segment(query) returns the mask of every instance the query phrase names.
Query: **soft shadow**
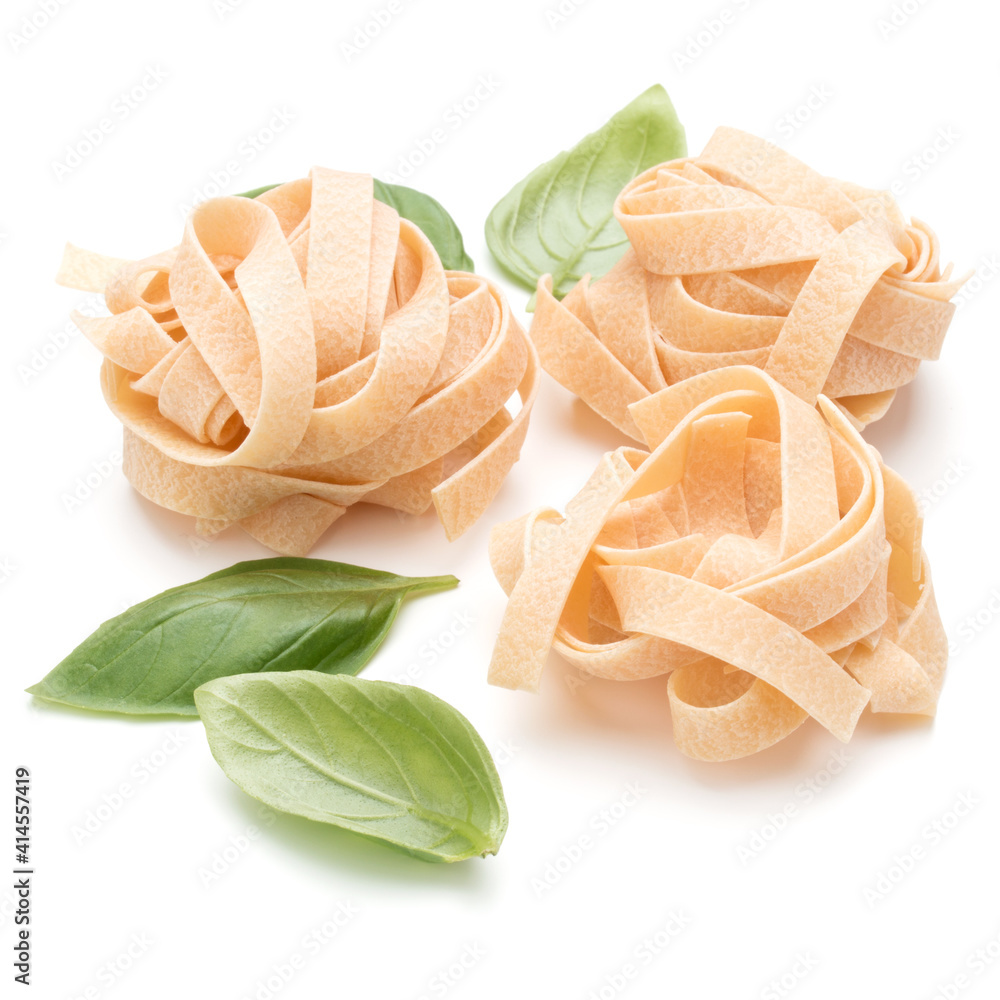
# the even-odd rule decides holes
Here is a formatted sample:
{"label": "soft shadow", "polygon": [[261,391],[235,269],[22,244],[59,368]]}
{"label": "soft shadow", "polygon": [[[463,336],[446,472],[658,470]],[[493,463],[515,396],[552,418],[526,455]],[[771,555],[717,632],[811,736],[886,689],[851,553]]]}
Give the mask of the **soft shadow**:
{"label": "soft shadow", "polygon": [[899,389],[886,415],[865,429],[864,436],[873,447],[883,452],[912,428],[916,411],[935,404],[927,398],[928,392],[924,382],[918,379]]}
{"label": "soft shadow", "polygon": [[725,790],[753,783],[765,783],[780,780],[783,784],[794,778],[812,775],[824,767],[832,754],[845,746],[813,720],[807,719],[798,729],[776,744],[748,757],[726,762],[709,762],[693,760],[679,753],[680,769],[695,781],[707,787]]}
{"label": "soft shadow", "polygon": [[[434,863],[421,860],[389,846],[328,824],[285,813],[274,812],[275,822],[263,832],[266,838],[296,857],[306,856],[332,872],[348,872],[394,884],[400,883],[445,885],[467,890],[475,890],[487,884],[487,877],[482,868],[490,859],[472,858],[465,862],[449,863]],[[242,815],[247,824],[261,827],[261,803],[230,784],[227,794],[235,812]]]}
{"label": "soft shadow", "polygon": [[356,535],[368,539],[374,535],[382,539],[404,541],[412,536],[422,537],[441,532],[440,524],[432,507],[422,514],[410,514],[375,504],[360,502],[349,509],[347,513],[337,520],[324,535],[318,548],[328,541],[335,543],[339,537]]}
{"label": "soft shadow", "polygon": [[574,397],[568,406],[559,406],[559,413],[571,432],[590,441],[599,446],[606,452],[625,445],[641,447],[641,443],[623,433],[593,410],[581,399]]}
{"label": "soft shadow", "polygon": [[[229,564],[265,555],[269,552],[239,529],[231,528],[212,536],[204,537],[197,534],[195,518],[159,506],[132,489],[132,505],[137,517],[143,521],[147,530],[172,551],[187,555],[201,555],[210,550],[221,562]],[[204,572],[212,571],[210,566]]]}
{"label": "soft shadow", "polygon": [[586,731],[604,730],[619,739],[623,736],[636,745],[660,752],[672,744],[667,697],[667,677],[660,677],[628,682],[606,680],[583,674],[552,652],[545,667],[546,681],[542,691],[545,714],[556,730],[576,734]]}
{"label": "soft shadow", "polygon": [[866,712],[859,721],[856,733],[860,736],[870,736],[880,739],[888,737],[895,733],[924,732],[929,733],[933,728],[935,719],[930,716]]}
{"label": "soft shadow", "polygon": [[[680,773],[706,788],[725,790],[740,786],[790,780],[811,775],[824,768],[832,755],[846,746],[809,717],[800,727],[780,742],[751,756],[727,762],[704,762],[683,756],[674,743],[667,694],[667,676],[625,683],[588,677],[552,654],[546,669],[549,679],[543,691],[546,718],[556,738],[588,732],[596,739],[631,742],[648,759],[660,760],[664,772]],[[875,715],[869,712],[860,719],[855,737],[865,741],[931,729],[934,720],[917,716]]]}
{"label": "soft shadow", "polygon": [[[367,563],[358,543],[376,537],[392,548],[394,543],[408,547],[423,539],[437,535],[444,541],[443,530],[432,508],[420,516],[407,514],[384,507],[361,502],[353,506],[326,531],[309,555],[314,558]],[[274,553],[235,525],[207,538],[197,534],[194,518],[162,508],[134,492],[134,510],[145,523],[150,533],[157,535],[160,542],[175,552],[200,556],[211,552],[212,567],[207,564],[204,572],[209,572],[215,564],[230,565],[243,560],[272,557]]]}

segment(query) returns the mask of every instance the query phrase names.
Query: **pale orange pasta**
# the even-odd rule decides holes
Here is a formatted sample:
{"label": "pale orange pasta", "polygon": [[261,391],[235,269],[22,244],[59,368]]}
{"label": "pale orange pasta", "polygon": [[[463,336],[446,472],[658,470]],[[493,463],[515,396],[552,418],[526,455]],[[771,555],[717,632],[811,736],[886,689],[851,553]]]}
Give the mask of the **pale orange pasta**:
{"label": "pale orange pasta", "polygon": [[[179,247],[133,263],[67,248],[58,280],[71,287],[104,292],[111,317],[73,319],[105,356],[101,382],[107,402],[124,426],[124,471],[135,488],[154,503],[196,517],[199,533],[212,534],[237,523],[261,543],[283,554],[305,554],[349,505],[362,501],[420,514],[433,503],[450,539],[459,536],[481,515],[519,455],[537,386],[537,355],[496,285],[473,274],[445,271],[432,244],[417,227],[374,198],[372,177],[314,168],[309,177],[284,184],[255,198],[221,197],[201,204],[189,215]],[[522,405],[512,417],[506,403],[519,392]]]}
{"label": "pale orange pasta", "polygon": [[632,403],[628,413],[651,451],[623,447],[608,454],[563,515],[548,507],[493,529],[490,561],[509,599],[490,668],[491,683],[536,691],[550,647],[583,672],[609,679],[634,680],[671,673],[667,691],[676,742],[685,755],[704,760],[725,760],[750,755],[784,738],[810,716],[841,740],[848,741],[863,710],[933,715],[944,674],[948,650],[920,541],[922,523],[915,497],[900,477],[887,468],[843,413],[821,394],[814,408],[754,366],[736,366],[705,372]]}
{"label": "pale orange pasta", "polygon": [[939,241],[927,224],[905,218],[891,195],[824,177],[773,145],[732,128],[719,128],[698,158],[680,159],[651,168],[627,185],[615,201],[615,214],[630,240],[630,248],[608,274],[592,284],[586,275],[560,304],[553,296],[550,276],[539,279],[536,312],[530,331],[546,370],[627,435],[641,439],[628,405],[675,382],[723,366],[748,364],[760,367],[807,402],[814,403],[820,393],[832,398],[860,428],[886,413],[897,389],[913,379],[921,361],[937,358],[955,308],[950,300],[965,279],[952,280],[952,266],[941,267]]}

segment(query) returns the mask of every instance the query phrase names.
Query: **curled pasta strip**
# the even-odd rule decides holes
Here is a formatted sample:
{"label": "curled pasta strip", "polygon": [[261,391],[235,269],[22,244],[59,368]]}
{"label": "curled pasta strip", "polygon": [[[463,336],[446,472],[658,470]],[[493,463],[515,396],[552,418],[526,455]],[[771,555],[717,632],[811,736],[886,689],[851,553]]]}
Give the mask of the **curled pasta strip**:
{"label": "curled pasta strip", "polygon": [[670,673],[668,695],[676,743],[685,754],[702,760],[725,760],[752,754],[784,738],[810,715],[842,741],[848,741],[862,711],[933,714],[943,679],[948,651],[920,542],[921,518],[913,493],[864,440],[844,414],[823,395],[813,408],[756,367],[740,365],[699,374],[634,403],[629,413],[651,451],[624,448],[608,453],[563,514],[548,507],[493,529],[491,563],[509,599],[490,668],[491,683],[536,691],[550,647],[584,672],[608,679],[634,680]]}
{"label": "curled pasta strip", "polygon": [[[482,514],[520,453],[538,381],[537,354],[496,285],[476,275],[444,271],[435,249],[419,229],[373,197],[372,177],[314,168],[309,178],[288,182],[256,198],[222,197],[200,204],[187,219],[179,247],[134,263],[67,248],[58,280],[73,287],[104,292],[111,317],[73,319],[105,356],[101,382],[108,404],[124,426],[124,470],[135,488],[154,503],[198,518],[198,531],[209,535],[236,523],[265,545],[284,554],[306,554],[332,522],[359,500],[420,514],[433,503],[450,539],[459,536]],[[505,404],[519,392],[521,407],[512,417]]]}
{"label": "curled pasta strip", "polygon": [[536,313],[530,331],[546,370],[626,434],[641,440],[628,405],[668,385],[716,368],[745,364],[760,367],[807,402],[814,403],[821,393],[835,400],[860,428],[886,413],[896,390],[914,377],[921,361],[937,358],[955,308],[950,300],[965,279],[953,280],[951,264],[941,269],[939,239],[919,220],[907,221],[890,195],[824,177],[766,141],[729,128],[719,128],[698,158],[676,160],[651,168],[627,185],[615,201],[615,214],[630,240],[630,249],[607,275],[591,285],[587,275],[560,304],[553,296],[550,276],[540,278]]}

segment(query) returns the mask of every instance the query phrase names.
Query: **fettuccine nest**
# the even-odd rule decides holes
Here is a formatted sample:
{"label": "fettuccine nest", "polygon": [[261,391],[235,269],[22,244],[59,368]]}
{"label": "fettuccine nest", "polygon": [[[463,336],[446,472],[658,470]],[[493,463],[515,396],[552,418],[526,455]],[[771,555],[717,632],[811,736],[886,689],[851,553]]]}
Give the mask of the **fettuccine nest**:
{"label": "fettuccine nest", "polygon": [[546,370],[622,431],[641,441],[628,405],[671,384],[712,369],[747,363],[761,368],[811,405],[821,393],[838,403],[859,428],[884,415],[897,389],[913,379],[921,361],[937,358],[955,308],[950,300],[965,279],[953,280],[951,265],[941,268],[939,241],[927,224],[905,218],[891,195],[824,177],[773,145],[734,129],[719,128],[698,158],[676,160],[651,168],[627,185],[615,201],[615,214],[632,245],[616,266],[593,285],[586,275],[560,304],[553,296],[550,276],[541,277],[531,334]]}
{"label": "fettuccine nest", "polygon": [[[114,260],[68,247],[59,278],[64,285],[104,292],[111,318],[73,318],[106,357],[101,381],[108,404],[125,427],[124,470],[136,490],[157,504],[198,518],[198,531],[208,535],[237,523],[265,545],[285,554],[304,554],[349,506],[361,500],[419,514],[433,503],[450,539],[459,535],[482,514],[520,453],[537,384],[536,354],[497,286],[483,277],[444,270],[437,253],[420,229],[374,198],[372,177],[315,168],[309,178],[286,183],[255,198],[221,197],[197,206],[187,220],[179,247],[137,262]],[[505,404],[518,391],[523,405],[512,418]]]}
{"label": "fettuccine nest", "polygon": [[563,515],[548,507],[493,529],[490,555],[498,578],[510,597],[493,658],[489,680],[504,687],[536,689],[550,647],[583,671],[603,678],[633,680],[671,673],[667,692],[677,745],[686,755],[710,761],[750,755],[784,738],[810,716],[846,742],[866,705],[876,712],[933,714],[946,668],[947,646],[921,545],[921,518],[914,495],[835,405],[821,395],[816,409],[753,366],[708,371],[633,404],[628,412],[651,452],[625,447],[609,453]]}

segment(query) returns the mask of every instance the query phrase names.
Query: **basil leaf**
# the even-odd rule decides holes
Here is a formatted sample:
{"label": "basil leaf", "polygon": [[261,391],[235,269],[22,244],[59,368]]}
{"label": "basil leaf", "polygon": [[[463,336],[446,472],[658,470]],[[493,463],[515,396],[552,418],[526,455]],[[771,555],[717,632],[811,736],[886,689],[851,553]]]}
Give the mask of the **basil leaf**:
{"label": "basil leaf", "polygon": [[235,197],[244,197],[253,199],[266,192],[280,186],[280,183],[275,183],[262,186],[245,192],[241,192],[235,195]]}
{"label": "basil leaf", "polygon": [[214,680],[198,688],[194,695],[213,755],[228,777],[247,793],[275,809],[337,826],[392,845],[424,860],[452,862],[497,853],[507,827],[507,811],[499,778],[488,750],[471,724],[456,709],[422,689],[393,683],[305,672],[261,675],[243,675]]}
{"label": "basil leaf", "polygon": [[533,291],[541,274],[552,273],[554,294],[561,298],[587,273],[596,278],[606,274],[629,246],[625,233],[613,215],[613,204],[619,192],[629,181],[651,166],[686,155],[685,134],[665,88],[656,84],[614,115],[605,125],[530,173],[493,207],[485,224],[486,240],[492,254],[508,276]]}
{"label": "basil leaf", "polygon": [[[405,186],[390,184],[374,179],[374,197],[379,201],[396,209],[399,215],[417,225],[435,248],[446,270],[473,271],[474,263],[465,250],[462,235],[455,221],[439,202],[431,196]],[[236,196],[254,198],[280,185],[272,184],[241,193]]]}
{"label": "basil leaf", "polygon": [[351,565],[313,559],[285,557],[242,562],[200,580],[165,591],[108,620],[28,692],[42,699],[89,709],[136,714],[197,714],[192,692],[205,681],[238,673],[310,669],[330,673],[358,673],[384,639],[404,598],[410,594],[451,588],[459,582],[452,576],[412,578]]}
{"label": "basil leaf", "polygon": [[376,199],[396,209],[400,216],[416,224],[424,233],[436,249],[445,269],[472,272],[475,264],[465,251],[461,232],[451,216],[438,201],[428,195],[406,186],[385,183],[375,179],[374,184]]}

